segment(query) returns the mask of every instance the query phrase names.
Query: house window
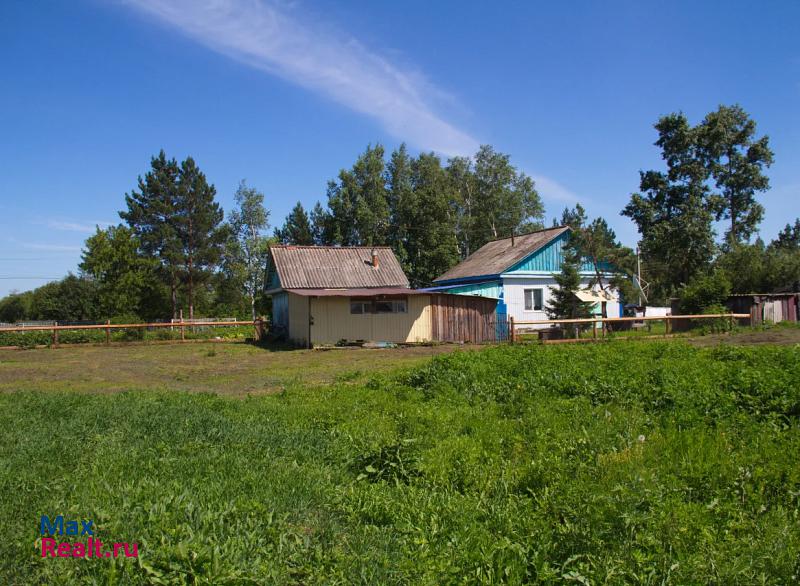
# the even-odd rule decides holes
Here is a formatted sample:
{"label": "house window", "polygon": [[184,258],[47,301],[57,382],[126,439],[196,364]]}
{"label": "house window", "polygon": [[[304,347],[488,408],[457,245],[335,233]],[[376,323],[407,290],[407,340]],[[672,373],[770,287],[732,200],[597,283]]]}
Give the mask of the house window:
{"label": "house window", "polygon": [[543,288],[535,288],[533,289],[524,289],[524,307],[526,311],[543,311]]}
{"label": "house window", "polygon": [[407,313],[407,304],[406,300],[403,299],[399,300],[386,300],[376,301],[374,304],[374,313],[380,314],[393,313]]}
{"label": "house window", "polygon": [[371,312],[371,303],[366,301],[351,301],[350,306],[350,314],[366,314]]}

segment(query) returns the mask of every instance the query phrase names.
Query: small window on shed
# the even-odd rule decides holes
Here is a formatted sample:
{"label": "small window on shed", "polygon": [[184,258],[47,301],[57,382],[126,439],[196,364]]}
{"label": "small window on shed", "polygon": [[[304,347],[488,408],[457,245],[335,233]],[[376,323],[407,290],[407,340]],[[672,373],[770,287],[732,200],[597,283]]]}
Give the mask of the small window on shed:
{"label": "small window on shed", "polygon": [[369,309],[367,306],[368,304],[362,301],[351,301],[350,306],[350,314],[360,314],[369,313]]}
{"label": "small window on shed", "polygon": [[375,313],[379,314],[386,313],[393,313],[393,305],[392,301],[376,301],[374,305]]}
{"label": "small window on shed", "polygon": [[534,289],[524,289],[524,307],[526,311],[543,311],[543,288],[536,288]]}

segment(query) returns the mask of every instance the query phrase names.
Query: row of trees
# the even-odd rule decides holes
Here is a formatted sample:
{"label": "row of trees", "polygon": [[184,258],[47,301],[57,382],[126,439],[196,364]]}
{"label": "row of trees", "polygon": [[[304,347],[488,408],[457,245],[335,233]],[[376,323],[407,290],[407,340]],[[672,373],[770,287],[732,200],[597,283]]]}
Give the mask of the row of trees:
{"label": "row of trees", "polygon": [[198,307],[204,314],[256,316],[260,300],[269,241],[267,235],[269,213],[264,206],[264,195],[242,182],[235,194],[236,206],[226,220],[222,209],[216,200],[216,190],[190,156],[180,164],[162,151],[151,160],[149,172],[138,179],[138,187],[125,196],[126,208],[118,214],[125,223],[96,231],[85,243],[79,276],[73,275],[30,292],[12,295],[0,302],[0,320],[45,319],[68,321],[103,319],[114,316],[130,319],[162,319],[171,315],[175,319],[186,307],[189,318],[193,318]]}
{"label": "row of trees", "polygon": [[[512,166],[509,156],[483,145],[473,157],[457,157],[444,161],[431,152],[410,156],[404,144],[387,155],[382,145],[368,146],[352,165],[328,183],[325,206],[318,201],[309,214],[299,202],[270,239],[267,235],[270,215],[262,193],[242,182],[235,194],[235,209],[225,218],[213,187],[191,157],[180,163],[160,151],[133,191],[126,195],[121,225],[98,230],[86,242],[79,275],[0,300],[0,322],[21,319],[100,319],[120,315],[154,319],[177,314],[185,307],[190,318],[197,313],[253,316],[266,309],[261,295],[270,242],[304,245],[391,245],[415,287],[424,286],[488,241],[541,228],[545,211],[532,179]],[[757,136],[755,123],[739,106],[722,106],[693,126],[681,112],[664,116],[655,124],[665,169],[640,172],[640,189],[620,213],[634,221],[640,233],[641,265],[650,303],[665,303],[669,297],[699,290],[742,293],[800,287],[800,220],[788,226],[769,245],[754,237],[765,211],[756,196],[770,187],[764,171],[774,161],[767,136]],[[620,244],[604,218],[589,219],[579,204],[552,223],[573,228],[551,315],[581,317],[588,310],[567,292],[578,288],[580,267],[588,261],[596,268],[593,280],[603,288],[618,287],[631,302],[642,292],[637,279],[637,257],[633,250]],[[717,242],[715,221],[727,226],[721,242]],[[601,269],[611,266],[614,277],[606,280]]]}
{"label": "row of trees", "polygon": [[328,184],[326,208],[318,203],[309,215],[299,202],[272,239],[268,237],[269,215],[262,193],[242,182],[235,194],[235,207],[226,218],[216,199],[216,190],[191,157],[179,163],[162,152],[152,158],[149,171],[138,179],[137,188],[126,195],[121,225],[100,229],[86,241],[79,274],[0,301],[0,322],[24,319],[88,320],[119,316],[128,319],[176,318],[184,307],[191,319],[197,314],[254,315],[266,309],[262,294],[269,246],[273,242],[334,245],[392,245],[414,285],[425,285],[490,239],[541,227],[544,211],[532,179],[512,167],[509,157],[484,145],[473,158],[453,158],[445,164],[431,152],[412,157],[403,144],[386,159],[383,146],[368,146],[350,169],[343,170]]}
{"label": "row of trees", "polygon": [[[758,237],[751,243],[763,217],[764,209],[756,196],[770,188],[764,170],[774,162],[768,136],[756,136],[756,124],[740,106],[721,106],[693,127],[683,113],[674,113],[660,118],[655,127],[666,170],[651,170],[640,173],[640,192],[633,194],[621,214],[634,221],[642,238],[639,242],[644,278],[639,282],[637,260],[634,252],[618,244],[602,218],[587,224],[581,206],[565,211],[560,223],[571,225],[573,237],[568,247],[562,272],[557,278],[560,289],[548,310],[552,317],[588,317],[590,308],[568,293],[579,286],[578,266],[586,261],[606,260],[614,264],[616,272],[608,284],[620,289],[625,299],[632,301],[646,292],[650,303],[666,304],[671,296],[681,297],[683,309],[693,312],[719,308],[731,293],[771,292],[781,290],[800,291],[800,219],[786,226],[768,246]],[[715,221],[726,226],[722,242],[716,240]],[[603,286],[603,276],[598,272],[593,280]]]}
{"label": "row of trees", "polygon": [[543,227],[544,209],[533,180],[513,166],[508,155],[496,152],[491,146],[482,146],[473,158],[457,157],[444,162],[434,153],[423,153],[413,158],[403,144],[386,158],[383,146],[367,146],[351,168],[342,170],[336,179],[328,183],[326,208],[318,202],[309,214],[299,202],[275,234],[281,243],[305,245],[391,245],[414,286],[430,285],[433,279],[492,239]]}

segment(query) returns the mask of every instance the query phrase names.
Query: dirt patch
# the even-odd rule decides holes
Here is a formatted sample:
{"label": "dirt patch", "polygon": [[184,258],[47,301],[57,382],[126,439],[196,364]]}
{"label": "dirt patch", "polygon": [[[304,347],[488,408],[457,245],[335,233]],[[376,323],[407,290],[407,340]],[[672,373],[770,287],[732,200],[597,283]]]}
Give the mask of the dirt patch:
{"label": "dirt patch", "polygon": [[747,345],[766,344],[789,345],[800,344],[800,327],[787,325],[768,328],[739,331],[729,334],[711,335],[688,338],[688,342],[697,346],[712,346],[720,344]]}
{"label": "dirt patch", "polygon": [[242,396],[276,392],[292,384],[318,385],[336,382],[358,383],[377,373],[413,366],[435,355],[464,348],[456,345],[386,349],[287,350],[283,348],[265,348],[242,343],[195,343],[189,344],[118,346],[62,346],[56,349],[0,350],[0,392],[40,390],[92,392],[113,392],[147,390],[165,390],[211,392]]}

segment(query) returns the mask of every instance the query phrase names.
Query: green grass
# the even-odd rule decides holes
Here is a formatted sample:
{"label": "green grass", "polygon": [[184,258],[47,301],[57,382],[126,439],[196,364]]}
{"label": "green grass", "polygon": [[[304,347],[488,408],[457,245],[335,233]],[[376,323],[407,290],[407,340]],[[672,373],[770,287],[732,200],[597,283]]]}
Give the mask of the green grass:
{"label": "green grass", "polygon": [[[279,394],[239,399],[209,394],[146,391],[105,394],[56,391],[0,394],[0,578],[6,583],[318,584],[610,583],[657,584],[796,583],[800,570],[800,346],[694,348],[684,343],[641,343],[629,345],[509,346],[445,354],[403,373],[376,375],[356,384],[359,368],[339,369],[339,381],[329,386],[290,385]],[[94,519],[104,541],[138,541],[142,556],[137,560],[40,559],[36,546],[39,515]]]}

